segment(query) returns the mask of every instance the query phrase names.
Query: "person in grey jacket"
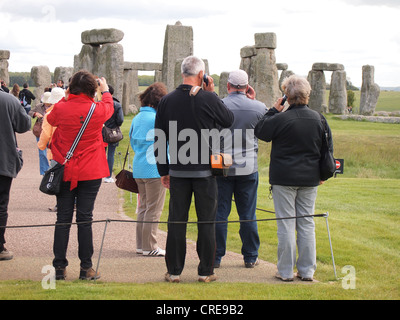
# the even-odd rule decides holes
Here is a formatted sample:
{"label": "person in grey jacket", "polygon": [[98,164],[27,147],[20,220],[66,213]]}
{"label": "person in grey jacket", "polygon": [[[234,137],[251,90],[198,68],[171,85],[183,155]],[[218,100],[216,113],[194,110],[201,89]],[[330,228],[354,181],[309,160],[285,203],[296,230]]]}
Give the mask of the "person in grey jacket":
{"label": "person in grey jacket", "polygon": [[[258,141],[254,134],[254,128],[267,111],[265,104],[257,100],[250,94],[254,90],[249,85],[247,72],[240,70],[230,72],[227,86],[229,95],[222,100],[227,107],[234,115],[234,121],[229,130],[229,135],[224,142],[224,152],[232,153],[233,163],[226,176],[217,176],[218,190],[218,205],[216,221],[227,221],[231,211],[233,195],[240,220],[247,220],[241,223],[239,232],[242,242],[242,251],[245,267],[252,268],[258,264],[258,251],[260,244],[256,219],[256,212],[258,181],[258,167],[257,163]],[[225,254],[227,237],[228,225],[219,222],[216,226],[216,242],[217,246],[215,258],[214,267],[219,267],[222,258]],[[230,141],[231,147],[225,144]]]}
{"label": "person in grey jacket", "polygon": [[31,118],[19,102],[12,95],[5,93],[1,88],[0,91],[0,173],[0,261],[5,260],[9,260],[13,258],[12,253],[7,250],[4,245],[6,243],[5,238],[5,228],[7,224],[9,196],[13,177],[16,178],[18,173],[22,167],[22,161],[17,144],[15,133],[24,133],[31,129]]}

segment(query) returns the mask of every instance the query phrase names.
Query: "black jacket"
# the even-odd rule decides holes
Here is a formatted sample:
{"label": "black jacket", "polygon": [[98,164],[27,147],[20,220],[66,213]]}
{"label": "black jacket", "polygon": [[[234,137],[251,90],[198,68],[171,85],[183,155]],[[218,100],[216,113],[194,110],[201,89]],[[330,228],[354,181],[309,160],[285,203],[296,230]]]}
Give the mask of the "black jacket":
{"label": "black jacket", "polygon": [[112,129],[121,126],[124,120],[124,116],[121,104],[120,103],[117,99],[113,97],[114,108],[114,112],[112,116],[106,121],[104,125]]}
{"label": "black jacket", "polygon": [[24,96],[25,96],[26,102],[29,104],[27,105],[31,105],[32,100],[35,100],[36,98],[32,92],[25,88],[24,89],[20,91],[19,96],[20,101],[22,101]]}
{"label": "black jacket", "polygon": [[[321,153],[322,140],[324,132],[320,114],[312,110],[306,105],[293,105],[285,112],[279,113],[275,108],[271,108],[259,122],[255,129],[255,135],[260,139],[272,143],[269,178],[271,185],[298,186],[318,186],[320,181],[319,164]],[[333,150],[333,146],[330,128],[328,126],[330,150]]]}
{"label": "black jacket", "polygon": [[[205,155],[209,150],[205,148],[202,155],[201,151],[202,139],[199,126],[203,129],[217,129],[220,127],[227,128],[232,125],[234,118],[233,114],[215,93],[200,90],[195,98],[195,112],[192,111],[191,97],[189,95],[192,86],[188,85],[180,85],[177,89],[163,97],[158,106],[155,123],[156,135],[155,153],[158,171],[161,177],[169,174],[169,170],[190,172],[193,171],[203,171],[210,170],[209,158],[209,154]],[[160,141],[157,136],[157,129],[164,133],[168,144],[170,158],[167,157],[167,149],[165,144],[163,149],[156,150],[160,145]],[[195,160],[187,163],[182,163],[182,158]],[[188,137],[187,133],[195,133],[194,136]],[[197,154],[196,159],[192,158],[196,152]],[[182,152],[180,157],[178,152]]]}

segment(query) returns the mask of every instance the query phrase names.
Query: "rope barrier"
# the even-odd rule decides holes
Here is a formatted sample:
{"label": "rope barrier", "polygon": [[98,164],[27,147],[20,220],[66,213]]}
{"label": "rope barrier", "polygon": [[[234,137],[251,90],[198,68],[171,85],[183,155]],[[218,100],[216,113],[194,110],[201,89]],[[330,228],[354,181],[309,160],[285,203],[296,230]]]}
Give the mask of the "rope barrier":
{"label": "rope barrier", "polygon": [[263,219],[245,220],[211,221],[146,221],[132,220],[112,219],[108,219],[88,221],[76,222],[66,223],[44,224],[30,225],[8,226],[0,226],[0,229],[10,229],[31,228],[50,227],[72,225],[76,225],[94,223],[109,223],[113,222],[130,223],[158,224],[215,224],[236,223],[259,222],[295,219],[313,217],[326,217],[327,213],[322,214],[307,215],[292,217],[270,218]]}
{"label": "rope barrier", "polygon": [[[108,224],[112,222],[123,223],[139,223],[162,224],[219,224],[256,222],[275,221],[284,220],[305,218],[314,217],[321,217],[325,218],[328,235],[335,278],[335,279],[339,279],[337,277],[335,265],[332,245],[328,222],[329,213],[328,212],[321,214],[308,215],[291,217],[271,218],[262,219],[246,220],[215,221],[147,221],[129,220],[109,219],[89,221],[76,222],[66,223],[44,224],[32,225],[8,226],[0,226],[0,229],[14,229],[29,228],[52,227],[61,226],[86,224],[101,223],[105,223],[105,225],[96,270],[97,274],[100,265],[100,261],[103,249],[104,241],[107,228]],[[260,209],[256,209],[261,211],[272,212],[266,210]]]}

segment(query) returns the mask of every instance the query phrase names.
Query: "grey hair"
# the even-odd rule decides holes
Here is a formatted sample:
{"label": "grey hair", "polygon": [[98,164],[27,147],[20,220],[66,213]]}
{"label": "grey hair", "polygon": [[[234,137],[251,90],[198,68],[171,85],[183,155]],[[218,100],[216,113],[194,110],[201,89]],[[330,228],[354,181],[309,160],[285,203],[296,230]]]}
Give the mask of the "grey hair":
{"label": "grey hair", "polygon": [[309,99],[311,91],[311,87],[308,81],[304,78],[296,75],[293,75],[283,80],[282,88],[288,99],[291,104],[299,105],[304,104],[308,104]]}
{"label": "grey hair", "polygon": [[182,63],[181,68],[181,73],[185,76],[192,76],[196,75],[201,71],[205,72],[205,64],[203,60],[197,57],[193,56],[188,56],[190,57],[186,57]]}

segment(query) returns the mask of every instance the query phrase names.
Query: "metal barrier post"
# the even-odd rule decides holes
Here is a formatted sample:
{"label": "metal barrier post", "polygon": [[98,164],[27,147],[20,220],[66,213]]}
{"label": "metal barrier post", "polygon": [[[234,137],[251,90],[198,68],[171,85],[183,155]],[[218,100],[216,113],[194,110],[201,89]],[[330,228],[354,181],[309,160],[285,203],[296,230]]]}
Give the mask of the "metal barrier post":
{"label": "metal barrier post", "polygon": [[[102,239],[99,255],[96,269],[95,276],[96,274],[97,276],[99,268],[100,262],[100,261],[102,253],[104,241],[108,224],[110,221],[108,218],[105,222],[105,226]],[[93,281],[96,282],[96,275]]]}
{"label": "metal barrier post", "polygon": [[332,245],[330,233],[329,227],[328,220],[329,213],[327,211],[325,215],[325,217],[327,229],[329,241],[331,253],[332,260],[333,266],[334,271],[335,279],[338,280],[336,272],[336,270],[334,258]]}

